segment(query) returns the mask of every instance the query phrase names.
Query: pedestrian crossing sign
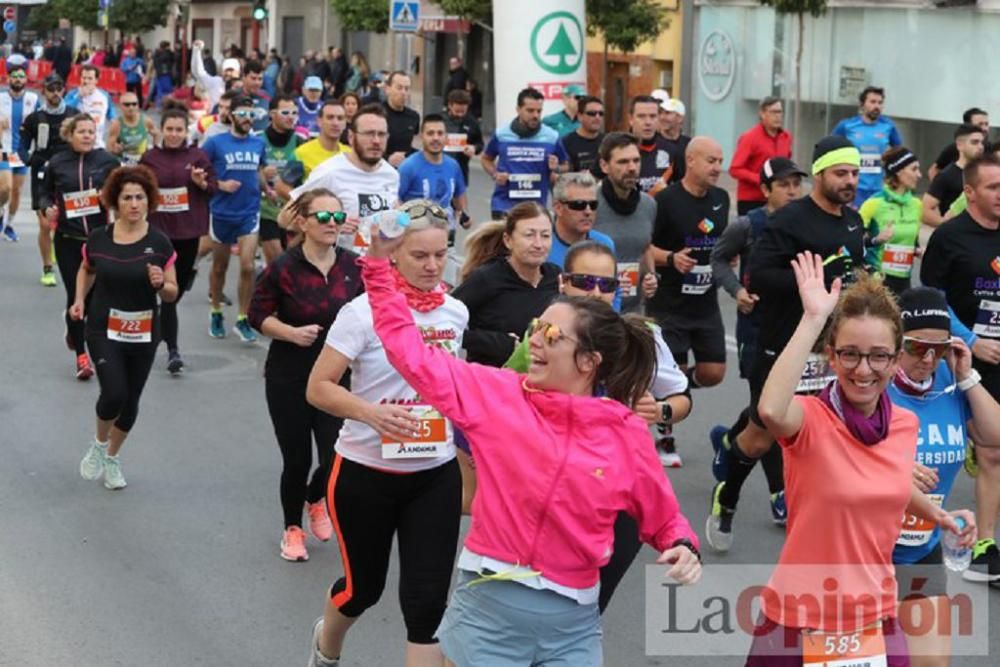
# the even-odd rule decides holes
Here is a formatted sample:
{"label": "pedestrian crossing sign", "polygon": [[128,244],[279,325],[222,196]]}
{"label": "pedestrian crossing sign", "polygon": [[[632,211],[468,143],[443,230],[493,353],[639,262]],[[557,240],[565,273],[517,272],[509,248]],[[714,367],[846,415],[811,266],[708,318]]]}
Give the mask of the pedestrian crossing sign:
{"label": "pedestrian crossing sign", "polygon": [[390,7],[390,30],[404,32],[413,32],[417,31],[419,24],[420,2],[409,0],[391,0]]}

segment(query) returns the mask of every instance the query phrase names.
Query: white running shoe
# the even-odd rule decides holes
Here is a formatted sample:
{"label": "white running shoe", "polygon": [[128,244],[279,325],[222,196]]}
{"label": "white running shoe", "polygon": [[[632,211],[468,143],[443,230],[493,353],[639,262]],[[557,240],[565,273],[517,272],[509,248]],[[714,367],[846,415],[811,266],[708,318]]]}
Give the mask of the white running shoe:
{"label": "white running shoe", "polygon": [[110,490],[117,490],[126,487],[126,481],[123,475],[120,460],[118,456],[106,456],[104,463],[104,473],[105,477],[104,486]]}
{"label": "white running shoe", "polygon": [[86,454],[81,461],[79,468],[81,477],[86,480],[93,481],[99,479],[104,472],[108,445],[98,443],[95,439],[92,443]]}

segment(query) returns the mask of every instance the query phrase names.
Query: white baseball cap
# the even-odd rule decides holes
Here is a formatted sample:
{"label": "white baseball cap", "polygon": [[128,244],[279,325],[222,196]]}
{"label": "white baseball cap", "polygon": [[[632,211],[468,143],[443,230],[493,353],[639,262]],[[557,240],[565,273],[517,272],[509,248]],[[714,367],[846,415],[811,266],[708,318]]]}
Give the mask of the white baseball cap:
{"label": "white baseball cap", "polygon": [[670,94],[664,89],[654,89],[650,94],[650,96],[656,99],[660,102],[660,106],[666,111],[666,104],[670,99]]}
{"label": "white baseball cap", "polygon": [[235,58],[227,58],[223,60],[221,70],[223,72],[231,69],[236,71],[237,75],[239,75],[241,71],[241,66],[239,60]]}
{"label": "white baseball cap", "polygon": [[664,111],[676,113],[682,116],[686,116],[686,108],[683,102],[675,98],[673,98],[662,104]]}

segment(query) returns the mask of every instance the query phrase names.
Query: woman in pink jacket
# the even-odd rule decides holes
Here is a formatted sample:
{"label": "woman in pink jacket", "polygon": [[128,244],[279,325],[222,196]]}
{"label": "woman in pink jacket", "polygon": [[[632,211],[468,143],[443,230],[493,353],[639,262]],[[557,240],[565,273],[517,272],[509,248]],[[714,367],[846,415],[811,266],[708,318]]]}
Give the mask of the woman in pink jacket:
{"label": "woman in pink jacket", "polygon": [[608,305],[592,299],[561,297],[536,321],[530,343],[531,362],[527,375],[467,363],[425,344],[402,295],[396,292],[388,256],[398,242],[375,238],[363,266],[363,276],[372,308],[374,325],[390,363],[421,396],[466,433],[477,462],[479,485],[472,509],[473,522],[458,562],[459,581],[437,635],[446,658],[459,667],[478,665],[601,665],[602,656],[598,607],[599,569],[610,557],[616,516],[621,509],[637,518],[641,539],[663,553],[657,562],[669,565],[667,575],[686,585],[697,581],[701,574],[697,538],[683,514],[650,441],[646,424],[628,409],[646,392],[656,359],[652,334],[642,319],[617,315]]}

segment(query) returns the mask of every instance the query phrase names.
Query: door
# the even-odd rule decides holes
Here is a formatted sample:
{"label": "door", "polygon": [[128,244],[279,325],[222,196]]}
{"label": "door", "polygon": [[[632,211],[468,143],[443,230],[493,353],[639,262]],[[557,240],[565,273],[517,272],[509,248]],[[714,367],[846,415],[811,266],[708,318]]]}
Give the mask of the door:
{"label": "door", "polygon": [[607,131],[628,130],[628,65],[624,63],[613,63],[609,63],[606,84],[606,97],[605,101],[606,111],[605,123]]}
{"label": "door", "polygon": [[203,41],[206,47],[211,53],[215,53],[214,36],[214,19],[193,19],[191,23],[192,27],[192,41],[197,40]]}
{"label": "door", "polygon": [[286,57],[293,63],[297,63],[303,52],[304,22],[304,18],[300,16],[283,16],[282,28],[281,54]]}

